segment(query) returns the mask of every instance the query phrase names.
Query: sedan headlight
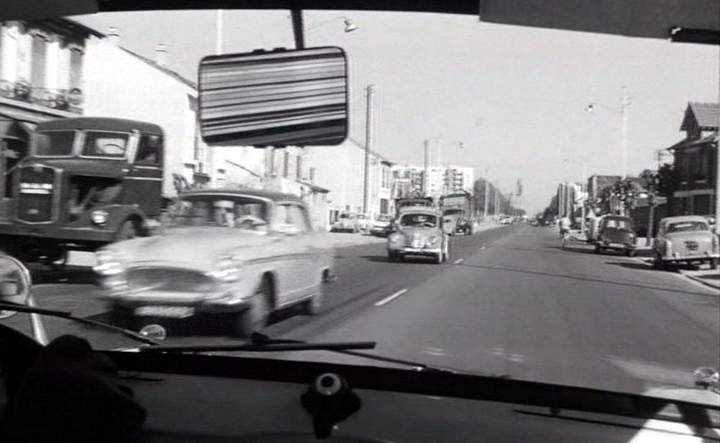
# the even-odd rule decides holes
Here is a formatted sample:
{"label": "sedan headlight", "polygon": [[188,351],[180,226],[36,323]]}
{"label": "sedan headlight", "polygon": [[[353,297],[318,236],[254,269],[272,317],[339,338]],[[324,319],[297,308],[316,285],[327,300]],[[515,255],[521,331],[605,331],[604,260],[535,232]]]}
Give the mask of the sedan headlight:
{"label": "sedan headlight", "polygon": [[93,268],[94,271],[99,274],[105,276],[113,276],[121,274],[125,271],[127,261],[123,255],[117,251],[115,251],[108,249],[99,249],[95,254],[97,263]]}
{"label": "sedan headlight", "polygon": [[439,237],[435,236],[431,236],[433,237],[428,238],[426,242],[426,246],[432,246],[438,243],[439,239]]}
{"label": "sedan headlight", "polygon": [[107,211],[103,210],[96,210],[91,213],[91,222],[97,225],[103,225],[107,222],[109,214]]}
{"label": "sedan headlight", "polygon": [[219,260],[214,267],[215,269],[206,275],[223,282],[232,282],[237,281],[240,277],[240,263],[236,260],[230,257],[226,257]]}
{"label": "sedan headlight", "polygon": [[390,242],[393,243],[398,243],[402,241],[403,240],[403,236],[400,234],[395,233],[393,234],[392,234],[388,237]]}

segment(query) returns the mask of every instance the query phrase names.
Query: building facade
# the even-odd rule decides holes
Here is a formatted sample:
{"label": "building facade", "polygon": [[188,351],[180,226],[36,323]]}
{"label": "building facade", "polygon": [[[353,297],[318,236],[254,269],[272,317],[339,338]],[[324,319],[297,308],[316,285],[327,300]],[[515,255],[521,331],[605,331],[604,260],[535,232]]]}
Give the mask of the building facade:
{"label": "building facade", "polygon": [[50,119],[78,116],[84,113],[84,101],[86,97],[84,81],[84,66],[86,59],[86,44],[89,38],[102,35],[72,20],[58,18],[33,21],[10,21],[0,23],[0,172],[7,178],[0,181],[0,201],[8,196],[8,177],[15,163],[27,154],[29,136],[37,123]]}
{"label": "building facade", "polygon": [[720,116],[720,106],[715,103],[698,103],[692,102],[687,105],[680,130],[685,132],[685,138],[667,149],[674,154],[674,163],[678,181],[677,187],[673,194],[673,210],[677,215],[688,214],[709,216],[715,213],[717,189],[718,123]]}
{"label": "building facade", "polygon": [[452,193],[463,192],[473,193],[474,179],[474,168],[453,165],[445,166],[435,166],[427,168],[427,172],[424,167],[413,165],[393,166],[393,175],[396,182],[395,198],[411,195],[426,195],[436,197]]}
{"label": "building facade", "polygon": [[[327,218],[328,223],[333,223],[342,212],[363,213],[364,197],[364,177],[365,147],[350,137],[344,143],[338,146],[306,147],[304,161],[308,169],[308,176],[312,184],[329,190]],[[393,185],[392,162],[376,152],[371,150],[368,175],[368,205],[367,212],[372,215],[381,214],[391,214],[394,209],[392,191]]]}

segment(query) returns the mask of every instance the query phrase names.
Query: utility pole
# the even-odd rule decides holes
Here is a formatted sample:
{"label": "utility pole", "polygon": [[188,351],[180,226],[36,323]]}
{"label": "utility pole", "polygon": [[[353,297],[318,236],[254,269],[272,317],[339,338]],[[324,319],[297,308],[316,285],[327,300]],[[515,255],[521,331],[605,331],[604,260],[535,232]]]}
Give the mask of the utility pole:
{"label": "utility pole", "polygon": [[489,184],[488,171],[486,168],[485,172],[484,181],[484,195],[483,220],[485,221],[487,217],[488,213],[488,206],[489,188]]}
{"label": "utility pole", "polygon": [[424,160],[423,185],[423,197],[426,197],[428,194],[429,170],[429,154],[430,156],[429,148],[430,150],[429,144],[429,140],[425,138],[424,145]]}
{"label": "utility pole", "polygon": [[222,54],[223,50],[222,39],[223,41],[223,10],[219,9],[216,13],[216,54],[218,55]]}
{"label": "utility pole", "polygon": [[373,85],[368,85],[366,89],[366,121],[365,127],[366,131],[365,138],[364,178],[363,193],[363,213],[367,214],[369,207],[369,177],[370,155],[372,140],[372,107]]}
{"label": "utility pole", "polygon": [[622,115],[622,146],[621,144],[622,152],[622,179],[627,178],[628,136],[629,108],[630,104],[630,98],[627,94],[625,86],[622,90],[621,115]]}

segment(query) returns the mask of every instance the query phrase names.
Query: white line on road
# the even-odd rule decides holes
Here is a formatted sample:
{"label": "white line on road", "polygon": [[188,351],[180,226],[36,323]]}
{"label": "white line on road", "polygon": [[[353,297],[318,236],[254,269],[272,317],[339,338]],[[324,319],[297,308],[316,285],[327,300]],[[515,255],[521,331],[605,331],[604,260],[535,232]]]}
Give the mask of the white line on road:
{"label": "white line on road", "polygon": [[452,263],[455,264],[459,264],[463,262],[464,260],[464,258],[460,258],[456,260]]}
{"label": "white line on road", "polygon": [[407,289],[402,289],[381,300],[375,303],[375,306],[382,306],[390,302],[407,292]]}

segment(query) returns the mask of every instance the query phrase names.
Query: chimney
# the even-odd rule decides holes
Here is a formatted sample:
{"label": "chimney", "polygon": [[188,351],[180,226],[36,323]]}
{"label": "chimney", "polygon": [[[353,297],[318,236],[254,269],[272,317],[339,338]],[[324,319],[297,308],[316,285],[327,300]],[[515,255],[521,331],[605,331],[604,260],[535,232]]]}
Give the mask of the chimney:
{"label": "chimney", "polygon": [[114,27],[109,27],[106,39],[111,43],[117,45],[119,45],[120,41],[120,36],[118,28],[113,26]]}
{"label": "chimney", "polygon": [[155,52],[155,60],[158,65],[162,66],[166,66],[167,60],[167,48],[165,44],[161,43],[160,43],[156,45]]}

